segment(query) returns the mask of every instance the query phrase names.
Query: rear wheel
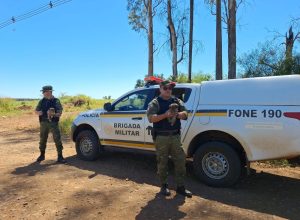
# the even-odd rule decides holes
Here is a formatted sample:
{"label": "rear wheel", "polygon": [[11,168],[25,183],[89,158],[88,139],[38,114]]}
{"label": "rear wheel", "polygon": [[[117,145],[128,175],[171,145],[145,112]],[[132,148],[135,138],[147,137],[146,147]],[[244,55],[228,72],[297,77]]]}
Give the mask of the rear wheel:
{"label": "rear wheel", "polygon": [[99,157],[101,148],[98,137],[96,133],[90,130],[84,130],[79,133],[76,138],[76,150],[77,154],[81,159],[91,161],[96,159]]}
{"label": "rear wheel", "polygon": [[239,180],[241,173],[241,161],[237,152],[231,147],[228,144],[214,141],[215,142],[208,142],[200,146],[195,153],[193,159],[193,163],[195,174],[198,178],[206,184],[212,186],[220,187],[225,186],[230,186],[234,184]]}

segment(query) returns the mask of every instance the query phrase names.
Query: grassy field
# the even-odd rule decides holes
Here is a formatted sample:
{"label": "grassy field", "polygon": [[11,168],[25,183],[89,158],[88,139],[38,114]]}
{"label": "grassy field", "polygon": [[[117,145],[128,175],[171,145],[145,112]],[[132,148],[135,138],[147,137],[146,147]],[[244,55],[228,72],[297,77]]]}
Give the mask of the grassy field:
{"label": "grassy field", "polygon": [[[75,117],[81,112],[92,109],[102,108],[105,102],[112,102],[112,100],[102,99],[93,99],[87,96],[83,95],[79,95],[77,96],[65,96],[59,97],[64,109],[62,117],[60,121],[60,127],[62,134],[66,135],[70,135],[71,124]],[[20,100],[21,99],[4,98],[0,98],[0,117],[10,117],[17,116],[22,114],[26,114],[33,113],[38,103],[39,99],[33,100],[26,99]]]}

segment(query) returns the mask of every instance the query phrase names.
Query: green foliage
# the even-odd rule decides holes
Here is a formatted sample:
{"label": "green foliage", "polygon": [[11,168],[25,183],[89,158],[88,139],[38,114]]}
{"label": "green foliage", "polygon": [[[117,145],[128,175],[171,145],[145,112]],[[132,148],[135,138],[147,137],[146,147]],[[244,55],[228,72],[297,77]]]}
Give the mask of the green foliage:
{"label": "green foliage", "polygon": [[136,82],[135,88],[144,87],[145,85],[145,84],[144,80],[138,79]]}
{"label": "green foliage", "polygon": [[7,98],[1,98],[0,101],[0,112],[8,112],[14,110],[14,108],[15,104],[13,99]]}
{"label": "green foliage", "polygon": [[199,73],[192,75],[192,82],[195,83],[201,83],[203,81],[209,81],[213,80],[212,75],[208,74]]}
{"label": "green foliage", "polygon": [[9,115],[13,115],[18,114],[24,112],[28,112],[33,111],[38,101],[36,100],[18,100],[10,98],[0,98],[0,115],[5,115],[5,116]]}
{"label": "green foliage", "polygon": [[[76,103],[82,102],[82,104],[86,104],[90,102],[91,101],[91,97],[81,94],[80,94],[76,96],[64,96],[60,97],[61,102],[64,103],[73,103],[76,107]],[[81,106],[80,104],[79,106]]]}
{"label": "green foliage", "polygon": [[277,45],[274,45],[272,42],[268,41],[263,44],[258,44],[258,47],[250,52],[243,55],[237,60],[241,68],[241,72],[240,75],[244,78],[254,77],[271,76],[281,75],[300,74],[300,56],[298,55],[291,58],[286,58],[285,53],[283,48]]}
{"label": "green foliage", "polygon": [[[177,79],[172,75],[166,78],[165,78],[163,74],[154,74],[154,76],[162,79],[166,79],[179,83],[188,83],[188,75],[184,73],[179,73]],[[201,72],[194,74],[192,74],[192,83],[200,83],[203,81],[208,81],[213,80],[212,75],[210,74],[205,74]],[[139,79],[138,79],[136,83],[135,88],[142,87],[146,84],[145,83],[143,80]]]}
{"label": "green foliage", "polygon": [[146,30],[147,31],[147,9],[145,5],[143,0],[128,0],[127,3],[127,9],[129,12],[128,18],[129,22],[129,23],[132,27],[133,30],[139,32],[142,30]]}
{"label": "green foliage", "polygon": [[264,163],[273,167],[275,166],[278,167],[285,167],[290,166],[290,164],[288,160],[286,159],[279,159],[277,160],[273,160],[265,161],[261,162]]}
{"label": "green foliage", "polygon": [[[201,83],[203,81],[208,81],[212,80],[212,75],[208,74],[206,74],[199,72],[200,73],[192,74],[192,83]],[[178,83],[188,83],[188,74],[183,73],[179,73],[177,79],[176,79],[172,76],[169,77],[169,79]]]}
{"label": "green foliage", "polygon": [[90,97],[85,95],[79,94],[80,95],[72,96],[68,96],[66,95],[59,97],[63,106],[65,112],[75,112],[88,110],[93,109],[102,108],[104,104],[104,103],[112,101],[111,96],[105,96],[104,99],[93,99]]}
{"label": "green foliage", "polygon": [[[103,108],[104,103],[113,101],[110,96],[106,97],[109,99],[93,99],[89,97],[84,95],[72,96],[68,96],[64,94],[60,97],[59,98],[61,102],[64,109],[64,112],[78,112],[85,111],[91,109]],[[30,112],[34,112],[36,105],[37,107],[38,100],[18,100],[10,98],[0,98],[0,116],[3,115],[3,116],[20,114]],[[84,104],[77,106],[74,105],[74,103],[79,100],[83,100]]]}
{"label": "green foliage", "polygon": [[175,78],[171,77],[172,82],[173,81],[177,81],[179,83],[184,83],[188,82],[188,75],[183,73],[179,73],[177,79],[173,79]]}

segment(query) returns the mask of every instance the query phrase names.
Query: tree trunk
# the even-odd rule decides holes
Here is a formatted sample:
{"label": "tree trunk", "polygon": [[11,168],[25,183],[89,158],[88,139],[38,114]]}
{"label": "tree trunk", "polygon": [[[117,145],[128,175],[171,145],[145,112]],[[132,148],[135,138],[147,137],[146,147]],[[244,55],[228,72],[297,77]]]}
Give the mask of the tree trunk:
{"label": "tree trunk", "polygon": [[192,64],[193,48],[193,25],[194,9],[194,0],[190,0],[190,18],[189,35],[189,56],[188,73],[188,82],[191,83],[192,69]]}
{"label": "tree trunk", "polygon": [[222,41],[222,27],[221,14],[222,16],[221,7],[221,0],[216,0],[216,80],[222,80]]}
{"label": "tree trunk", "polygon": [[168,0],[167,3],[167,13],[168,27],[170,35],[170,42],[172,54],[172,69],[173,77],[177,79],[178,74],[177,67],[177,39],[176,32],[173,21],[172,16],[171,0]]}
{"label": "tree trunk", "polygon": [[292,50],[293,52],[294,40],[294,34],[291,26],[287,35],[286,33],[286,50],[285,52],[286,60],[292,59],[293,55],[293,54]]}
{"label": "tree trunk", "polygon": [[153,76],[153,70],[154,72],[153,65],[153,21],[152,4],[152,0],[148,0],[148,6],[147,4],[148,10],[148,76]]}
{"label": "tree trunk", "polygon": [[235,79],[236,77],[236,0],[229,0],[228,9],[229,13],[228,28],[228,78],[231,79]]}

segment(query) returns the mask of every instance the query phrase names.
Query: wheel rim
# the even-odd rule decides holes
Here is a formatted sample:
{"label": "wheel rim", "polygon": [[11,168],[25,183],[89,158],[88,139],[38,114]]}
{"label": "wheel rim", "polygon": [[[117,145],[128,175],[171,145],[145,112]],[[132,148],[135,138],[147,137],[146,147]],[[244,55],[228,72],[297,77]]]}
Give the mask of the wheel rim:
{"label": "wheel rim", "polygon": [[229,164],[227,158],[222,154],[218,152],[209,152],[203,157],[202,162],[202,168],[206,175],[213,179],[221,179],[225,177],[228,174],[229,170]]}
{"label": "wheel rim", "polygon": [[83,138],[80,142],[80,150],[83,155],[87,156],[91,154],[93,149],[93,145],[92,141],[88,138]]}

